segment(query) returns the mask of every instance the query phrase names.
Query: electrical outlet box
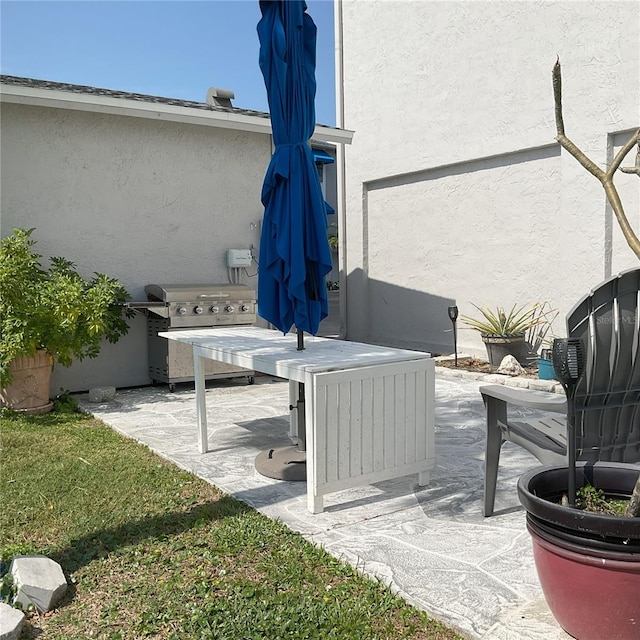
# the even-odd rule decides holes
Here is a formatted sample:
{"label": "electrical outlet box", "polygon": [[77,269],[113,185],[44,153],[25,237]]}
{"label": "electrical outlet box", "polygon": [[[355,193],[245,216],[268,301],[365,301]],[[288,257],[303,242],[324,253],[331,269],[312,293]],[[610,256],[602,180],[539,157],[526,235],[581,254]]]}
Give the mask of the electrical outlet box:
{"label": "electrical outlet box", "polygon": [[231,268],[242,268],[251,266],[252,260],[251,249],[229,249],[227,253],[227,266]]}

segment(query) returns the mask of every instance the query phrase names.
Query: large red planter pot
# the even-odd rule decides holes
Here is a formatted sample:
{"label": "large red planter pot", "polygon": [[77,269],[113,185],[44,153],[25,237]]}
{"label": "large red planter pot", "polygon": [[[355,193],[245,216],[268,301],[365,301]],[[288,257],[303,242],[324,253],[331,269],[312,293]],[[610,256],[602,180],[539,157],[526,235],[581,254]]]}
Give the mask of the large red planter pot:
{"label": "large red planter pot", "polygon": [[[579,640],[638,640],[640,636],[640,518],[623,518],[592,513],[560,506],[557,502],[567,490],[568,469],[564,467],[541,467],[526,473],[519,479],[518,490],[520,500],[527,511],[527,527],[532,537],[535,564],[544,595],[553,614],[564,630]],[[603,490],[608,496],[629,497],[640,471],[640,466],[611,463],[579,463],[576,473],[576,485],[579,489],[587,482]]]}

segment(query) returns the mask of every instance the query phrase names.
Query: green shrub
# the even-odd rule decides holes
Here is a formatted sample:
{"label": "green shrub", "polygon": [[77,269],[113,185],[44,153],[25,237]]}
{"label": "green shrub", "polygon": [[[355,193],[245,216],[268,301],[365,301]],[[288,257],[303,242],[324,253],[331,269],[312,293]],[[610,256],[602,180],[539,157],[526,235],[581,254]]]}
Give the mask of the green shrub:
{"label": "green shrub", "polygon": [[103,337],[113,344],[128,331],[127,317],[131,317],[134,312],[123,305],[129,296],[122,283],[98,272],[88,281],[77,273],[74,262],[58,257],[51,258],[48,271],[41,266],[41,256],[33,251],[35,242],[31,237],[33,230],[14,229],[13,235],[3,238],[0,247],[0,386],[5,386],[11,382],[10,364],[15,357],[34,355],[37,349],[45,349],[54,360],[67,367],[74,359],[93,358],[99,354]]}

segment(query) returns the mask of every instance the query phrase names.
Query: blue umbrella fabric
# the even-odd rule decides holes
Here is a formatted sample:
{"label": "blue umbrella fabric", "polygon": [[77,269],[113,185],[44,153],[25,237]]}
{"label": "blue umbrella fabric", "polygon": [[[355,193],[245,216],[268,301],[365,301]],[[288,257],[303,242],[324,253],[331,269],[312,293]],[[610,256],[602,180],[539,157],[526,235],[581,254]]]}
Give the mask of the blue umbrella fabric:
{"label": "blue umbrella fabric", "polygon": [[306,11],[306,3],[301,0],[260,0],[262,16],[257,28],[260,44],[259,62],[267,91],[275,149],[264,180],[261,197],[264,209],[260,248],[260,262],[258,282],[258,314],[286,334],[293,325],[300,331],[316,335],[320,322],[329,314],[325,278],[332,268],[331,252],[328,245],[326,209],[309,141],[315,128],[315,78],[316,26]]}

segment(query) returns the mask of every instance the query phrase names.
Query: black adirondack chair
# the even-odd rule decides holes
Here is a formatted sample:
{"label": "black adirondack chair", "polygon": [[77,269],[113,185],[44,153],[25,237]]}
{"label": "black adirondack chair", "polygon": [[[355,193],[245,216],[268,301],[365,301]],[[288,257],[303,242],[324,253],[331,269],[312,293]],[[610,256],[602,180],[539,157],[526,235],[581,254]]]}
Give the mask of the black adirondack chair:
{"label": "black adirondack chair", "polygon": [[[567,316],[567,337],[582,339],[586,355],[585,372],[577,388],[575,398],[576,424],[576,460],[640,463],[640,268],[633,268],[606,280],[576,304]],[[487,428],[485,459],[485,491],[484,516],[493,515],[500,453],[503,442],[510,441],[522,446],[544,464],[565,464],[567,456],[566,419],[566,398],[561,395],[495,385],[480,386],[486,410]],[[510,419],[510,405],[563,414],[557,417],[541,415],[533,419]]]}

